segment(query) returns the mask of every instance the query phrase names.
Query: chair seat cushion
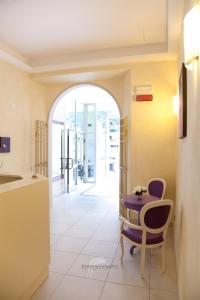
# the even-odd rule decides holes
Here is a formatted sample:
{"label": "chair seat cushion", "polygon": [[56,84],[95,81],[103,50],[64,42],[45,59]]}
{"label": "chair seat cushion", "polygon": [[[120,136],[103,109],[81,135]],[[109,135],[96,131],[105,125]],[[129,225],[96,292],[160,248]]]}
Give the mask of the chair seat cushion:
{"label": "chair seat cushion", "polygon": [[[142,231],[140,230],[135,229],[131,228],[126,228],[128,229],[124,229],[121,233],[129,239],[136,243],[141,244],[142,242]],[[149,233],[147,233],[146,238],[146,244],[157,244],[163,242],[163,237],[162,233],[155,234]]]}

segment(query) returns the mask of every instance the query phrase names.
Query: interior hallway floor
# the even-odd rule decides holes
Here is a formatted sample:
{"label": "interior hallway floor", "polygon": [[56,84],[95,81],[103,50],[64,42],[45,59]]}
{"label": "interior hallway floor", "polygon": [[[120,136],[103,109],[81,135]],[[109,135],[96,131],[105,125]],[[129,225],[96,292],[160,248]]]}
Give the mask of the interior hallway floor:
{"label": "interior hallway floor", "polygon": [[140,256],[140,252],[137,248],[133,257],[129,253],[130,242],[125,243],[125,253],[123,265],[120,262],[119,227],[120,223],[118,217],[118,202],[116,198],[107,197],[81,196],[75,191],[71,196],[65,194],[54,198],[51,216],[51,256],[50,273],[48,278],[36,292],[31,299],[36,300],[119,300],[177,300],[176,270],[174,253],[172,228],[169,229],[168,239],[166,249],[166,269],[165,273],[161,273],[161,256],[160,249],[154,249],[152,253],[147,252],[145,275],[145,279],[141,279],[139,274]]}

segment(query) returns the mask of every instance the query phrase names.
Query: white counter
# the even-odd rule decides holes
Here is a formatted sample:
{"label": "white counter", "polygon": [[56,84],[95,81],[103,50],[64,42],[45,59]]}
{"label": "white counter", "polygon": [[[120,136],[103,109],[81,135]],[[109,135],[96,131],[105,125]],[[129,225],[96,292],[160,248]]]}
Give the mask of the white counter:
{"label": "white counter", "polygon": [[4,173],[0,173],[0,178],[3,177],[12,177],[16,178],[18,177],[21,179],[16,180],[6,183],[0,184],[0,193],[9,191],[10,190],[23,187],[27,185],[34,184],[32,183],[43,181],[41,180],[46,180],[47,178],[41,175],[37,175],[38,177],[38,179],[34,179],[32,178],[32,174],[28,173],[16,174]]}

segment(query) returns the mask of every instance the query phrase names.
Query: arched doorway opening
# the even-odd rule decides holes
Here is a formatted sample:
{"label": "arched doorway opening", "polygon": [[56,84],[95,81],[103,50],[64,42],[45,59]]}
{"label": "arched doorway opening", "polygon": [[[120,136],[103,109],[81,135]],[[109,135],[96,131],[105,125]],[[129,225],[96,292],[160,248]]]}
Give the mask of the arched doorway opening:
{"label": "arched doorway opening", "polygon": [[51,186],[51,194],[54,195],[64,193],[70,193],[78,189],[83,195],[112,196],[118,196],[119,192],[119,168],[120,134],[120,112],[116,101],[112,95],[102,87],[91,84],[79,84],[68,89],[59,95],[52,106],[49,118],[49,175]]}

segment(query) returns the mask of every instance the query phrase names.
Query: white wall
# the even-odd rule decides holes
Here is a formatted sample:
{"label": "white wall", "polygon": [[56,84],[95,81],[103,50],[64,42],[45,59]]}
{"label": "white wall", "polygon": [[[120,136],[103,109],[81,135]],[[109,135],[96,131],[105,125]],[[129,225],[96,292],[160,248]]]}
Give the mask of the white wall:
{"label": "white wall", "polygon": [[[198,59],[193,65],[193,71],[187,71],[187,137],[178,141],[177,183],[177,200],[176,209],[175,232],[175,241],[177,262],[178,276],[179,292],[180,300],[200,300],[200,213],[200,200],[199,193],[200,171],[200,86],[200,62]],[[194,5],[195,5],[197,1],[185,0],[185,13]],[[179,62],[179,72],[181,64],[183,61],[183,38],[181,42]]]}
{"label": "white wall", "polygon": [[167,62],[158,62],[140,63],[132,65],[132,90],[137,85],[143,85],[148,84],[152,85],[153,95],[153,101],[147,102],[137,102],[133,99],[131,103],[131,129],[132,151],[132,179],[133,185],[140,184],[146,184],[149,179],[153,177],[160,177],[165,179],[167,183],[166,197],[175,200],[176,174],[176,145],[177,123],[177,117],[173,113],[172,97],[177,94],[177,65],[175,61]]}
{"label": "white wall", "polygon": [[133,148],[132,129],[132,125],[131,125],[133,121],[132,118],[132,70],[130,69],[125,76],[123,82],[123,100],[121,105],[122,117],[124,117],[128,116],[128,139],[127,160],[127,193],[131,193],[132,192],[133,182]]}
{"label": "white wall", "polygon": [[0,172],[8,172],[15,173],[19,172],[30,171],[34,160],[34,123],[36,119],[45,121],[47,114],[45,86],[30,79],[29,75],[4,62],[0,61],[0,136],[6,136],[11,137],[11,152],[0,154],[0,165],[3,161],[3,165]]}

